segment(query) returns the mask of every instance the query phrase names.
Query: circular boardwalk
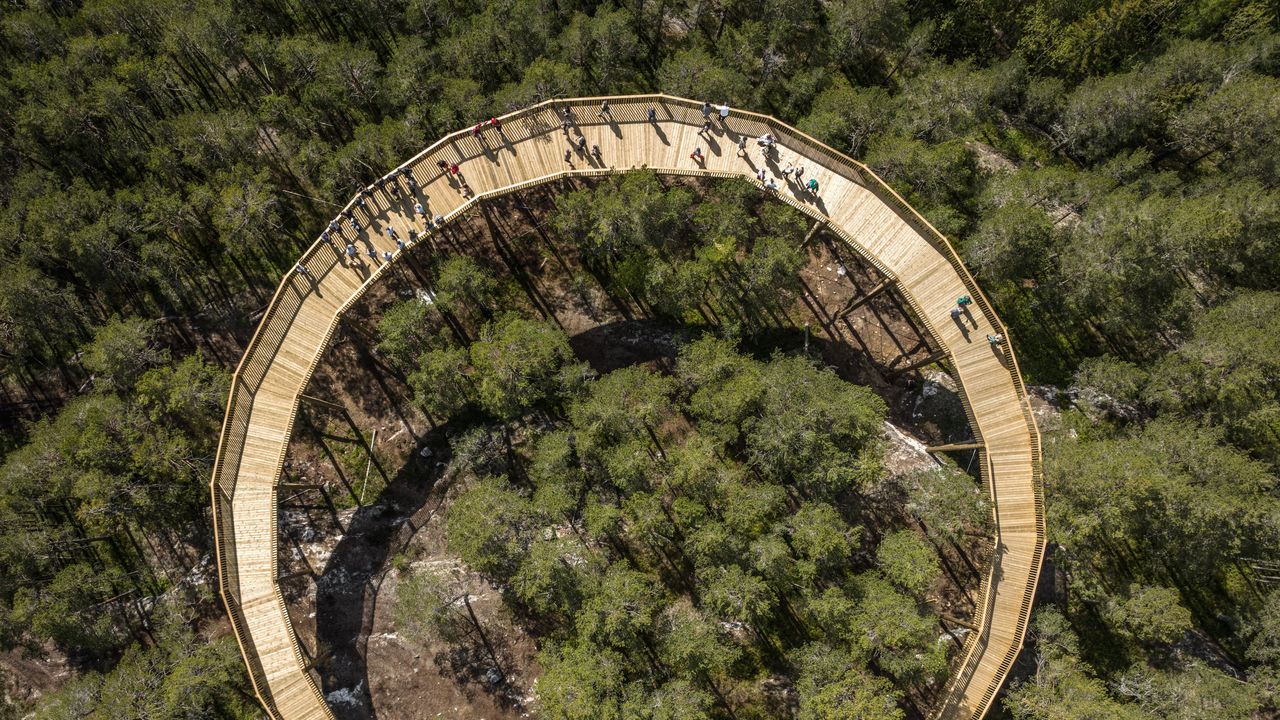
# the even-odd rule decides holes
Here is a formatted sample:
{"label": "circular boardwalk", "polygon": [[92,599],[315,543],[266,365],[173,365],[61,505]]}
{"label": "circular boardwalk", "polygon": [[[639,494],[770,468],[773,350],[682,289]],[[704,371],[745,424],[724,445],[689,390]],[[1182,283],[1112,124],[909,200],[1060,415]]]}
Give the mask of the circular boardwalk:
{"label": "circular boardwalk", "polygon": [[[776,197],[801,210],[847,243],[893,281],[953,366],[981,458],[981,473],[992,499],[997,529],[989,571],[978,596],[974,624],[935,716],[942,718],[979,718],[989,708],[1023,642],[1044,548],[1044,517],[1040,473],[1040,441],[1011,346],[988,344],[987,335],[1006,331],[948,242],[866,167],[770,117],[734,110],[723,123],[714,108],[711,133],[700,135],[704,121],[700,103],[668,96],[608,97],[611,113],[598,115],[603,97],[547,102],[501,118],[501,126],[451,134],[403,165],[419,187],[427,215],[450,221],[485,199],[566,177],[604,175],[645,167],[660,173],[755,179],[761,167],[777,182]],[[348,206],[360,223],[359,231],[340,218],[339,229],[314,243],[297,262],[305,272],[291,272],[281,283],[234,376],[211,486],[221,592],[259,699],[273,719],[332,718],[301,653],[277,583],[278,485],[300,398],[343,313],[404,254],[385,230],[391,226],[406,243],[411,229],[423,230],[422,217],[414,217],[412,194],[391,195],[375,186],[362,207]],[[814,195],[783,178],[778,162],[802,164],[821,190]],[[974,297],[977,328],[963,329],[949,313],[962,294]],[[776,152],[762,165],[755,140],[768,132],[777,139]],[[356,263],[343,258],[348,242],[358,250]],[[737,141],[747,137],[748,156],[739,155]],[[459,177],[439,167],[458,164]]]}

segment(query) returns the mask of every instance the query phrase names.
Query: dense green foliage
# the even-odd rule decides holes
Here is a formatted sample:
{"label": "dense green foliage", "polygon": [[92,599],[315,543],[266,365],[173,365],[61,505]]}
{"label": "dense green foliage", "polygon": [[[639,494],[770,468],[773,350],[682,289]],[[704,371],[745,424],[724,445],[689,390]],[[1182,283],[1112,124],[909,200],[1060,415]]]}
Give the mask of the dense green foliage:
{"label": "dense green foliage", "polygon": [[91,659],[112,653],[146,622],[137,603],[142,596],[167,590],[177,574],[193,568],[197,559],[186,542],[192,537],[202,538],[210,531],[206,509],[207,482],[227,388],[226,375],[194,354],[175,364],[146,368],[163,355],[149,348],[148,329],[135,324],[104,326],[88,353],[114,390],[97,389],[71,401],[57,417],[29,427],[29,443],[8,455],[0,470],[0,602],[4,608],[0,629],[7,644],[50,640],[68,652]]}
{"label": "dense green foliage", "polygon": [[1060,544],[1052,558],[1069,576],[1067,614],[1042,610],[1037,629],[1039,664],[1034,679],[1014,693],[1010,706],[1017,718],[1060,718],[1060,708],[1096,708],[1091,712],[1138,718],[1189,718],[1244,717],[1277,707],[1277,657],[1271,653],[1276,592],[1269,589],[1268,570],[1253,569],[1280,553],[1275,452],[1276,381],[1274,347],[1275,293],[1243,292],[1202,316],[1175,349],[1146,366],[1108,356],[1083,363],[1075,378],[1076,405],[1047,439],[1045,474],[1050,539]]}
{"label": "dense green foliage", "polygon": [[634,299],[657,317],[698,324],[715,323],[730,332],[751,334],[777,322],[768,315],[784,307],[799,287],[795,274],[807,259],[796,241],[806,233],[805,218],[784,205],[761,202],[760,192],[747,182],[734,180],[714,184],[709,195],[694,207],[692,192],[678,187],[666,189],[652,172],[633,172],[593,189],[582,189],[559,196],[551,223],[558,234],[575,245],[587,267],[606,280],[610,291]]}
{"label": "dense green foliage", "polygon": [[[1249,559],[1274,560],[1280,404],[1276,346],[1280,277],[1280,28],[1274,4],[1260,0],[792,1],[394,0],[291,3],[217,0],[77,0],[5,5],[0,20],[0,418],[5,419],[0,470],[0,637],[5,645],[55,643],[90,665],[137,673],[138,659],[124,649],[147,638],[140,598],[168,590],[208,547],[205,490],[225,376],[189,350],[191,340],[227,365],[226,338],[245,339],[253,314],[338,201],[444,132],[548,97],[658,90],[772,113],[873,166],[958,245],[1006,322],[1031,382],[1068,387],[1072,411],[1046,442],[1046,481],[1054,562],[1068,571],[1064,609],[1037,622],[1039,671],[1008,703],[1017,717],[1239,717],[1276,704],[1280,613]],[[789,293],[798,262],[786,213],[761,210],[727,185],[721,202],[696,207],[641,174],[617,181],[621,194],[589,189],[562,198],[554,223],[609,285],[664,318],[713,325],[744,337],[770,324],[772,303]],[[463,260],[439,269],[440,312],[407,303],[382,320],[382,349],[416,384],[429,413],[561,417],[584,375],[546,331],[498,312],[506,289]],[[584,697],[616,697],[633,716],[660,700],[672,717],[697,717],[720,700],[696,680],[724,670],[672,671],[641,698],[602,668],[626,659],[562,646],[548,674],[583,679]],[[809,718],[879,713],[886,686],[848,651],[831,647],[793,659]],[[703,440],[744,453],[793,443],[798,426],[751,427],[750,413],[768,404],[751,372],[693,383],[728,394],[715,410],[680,395]],[[926,477],[903,496],[935,542],[956,542],[964,518],[982,517],[961,481]],[[795,471],[805,494],[853,492],[874,472],[870,457],[823,474],[835,449],[813,437],[764,483]],[[521,367],[502,368],[499,342],[518,337],[535,342]],[[908,589],[914,573],[896,568],[893,583],[859,585],[855,594]],[[436,330],[488,327],[478,346]],[[825,412],[821,385],[795,387]],[[588,518],[598,530],[620,521],[598,512]],[[234,705],[218,699],[207,712],[234,716]]]}
{"label": "dense green foliage", "polygon": [[[538,703],[544,717],[634,717],[664,707],[675,717],[769,717],[785,688],[796,688],[803,718],[877,711],[889,719],[935,700],[954,640],[944,632],[931,602],[942,579],[940,552],[953,559],[988,527],[989,509],[971,478],[955,471],[928,472],[890,482],[881,471],[882,400],[799,357],[776,356],[766,362],[743,356],[731,342],[710,337],[685,345],[671,375],[631,366],[600,377],[573,357],[565,337],[553,324],[485,310],[502,291],[494,267],[473,257],[430,258],[434,295],[396,302],[379,322],[380,349],[406,377],[422,409],[455,432],[453,463],[469,480],[447,511],[447,546],[487,583],[503,589],[501,618],[471,607],[479,584],[438,563],[411,572],[396,592],[398,625],[413,637],[445,641],[479,664],[476,674],[505,674],[501,638],[513,620],[537,634],[541,646]],[[550,218],[559,258],[571,252],[606,292],[652,318],[698,324],[733,337],[787,326],[806,252],[794,241],[808,229],[792,209],[763,202],[759,191],[738,181],[713,182],[701,192],[637,171],[560,195]],[[509,294],[500,306],[531,309],[529,299]],[[665,282],[671,273],[687,280],[676,298]],[[610,664],[610,677],[596,677],[599,662]],[[780,680],[771,687],[758,681],[771,672]]]}
{"label": "dense green foliage", "polygon": [[[514,406],[549,419],[518,449],[468,434],[454,446],[476,478],[447,511],[447,544],[469,566],[503,588],[508,610],[542,635],[538,696],[543,716],[621,718],[677,701],[672,717],[767,717],[776,698],[754,681],[764,673],[784,673],[799,691],[800,718],[835,717],[850,712],[900,719],[902,695],[929,702],[947,671],[948,640],[926,598],[942,574],[936,551],[911,530],[891,531],[903,516],[876,507],[869,497],[883,482],[879,465],[882,400],[799,357],[751,360],[725,341],[707,337],[684,347],[671,377],[633,366],[591,381],[545,386],[532,402]],[[439,589],[449,578],[425,571],[413,573],[399,594],[404,628],[445,638],[484,637],[483,623],[460,608],[468,592]],[[474,361],[497,351],[509,359],[556,346],[554,328],[508,317],[487,328],[470,347],[473,403],[510,423],[509,403],[490,404],[480,389],[493,380],[494,368]],[[939,527],[939,531],[977,530],[980,523]],[[931,489],[947,482],[939,475],[919,479]],[[507,341],[515,336],[544,338],[523,345]]]}
{"label": "dense green foliage", "polygon": [[235,641],[227,636],[212,641],[196,636],[180,617],[155,616],[158,625],[151,640],[153,645],[145,649],[136,645],[129,648],[109,675],[89,673],[44,700],[34,716],[36,720],[143,720],[149,718],[234,718],[246,720],[258,717],[260,712],[256,699],[246,691],[243,679],[243,661]]}

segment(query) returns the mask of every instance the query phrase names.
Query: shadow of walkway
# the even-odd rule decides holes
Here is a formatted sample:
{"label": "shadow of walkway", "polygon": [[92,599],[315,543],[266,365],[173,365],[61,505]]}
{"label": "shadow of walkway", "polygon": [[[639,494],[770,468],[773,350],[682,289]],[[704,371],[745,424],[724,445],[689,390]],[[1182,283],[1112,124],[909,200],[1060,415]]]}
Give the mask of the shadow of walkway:
{"label": "shadow of walkway", "polygon": [[[327,700],[332,693],[341,692],[342,702],[328,702],[338,720],[361,720],[377,717],[370,697],[367,658],[367,648],[380,590],[390,566],[389,558],[404,550],[417,532],[438,509],[439,500],[428,506],[438,475],[438,462],[447,462],[448,445],[443,427],[426,435],[411,457],[374,502],[357,509],[317,580],[316,599],[316,622],[318,667],[322,691]],[[429,458],[423,458],[420,453],[425,446],[433,450]]]}
{"label": "shadow of walkway", "polygon": [[588,363],[594,371],[602,375],[628,366],[657,362],[660,366],[669,363],[676,355],[681,345],[698,337],[704,330],[694,327],[673,325],[654,320],[618,320],[593,327],[569,338],[570,345],[576,357]]}

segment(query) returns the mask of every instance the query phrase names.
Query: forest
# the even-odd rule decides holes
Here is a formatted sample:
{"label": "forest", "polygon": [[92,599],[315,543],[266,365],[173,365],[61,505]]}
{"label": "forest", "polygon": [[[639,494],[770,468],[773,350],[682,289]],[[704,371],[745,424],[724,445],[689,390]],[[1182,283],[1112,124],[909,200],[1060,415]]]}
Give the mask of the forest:
{"label": "forest", "polygon": [[[500,685],[518,659],[506,648],[516,626],[538,640],[538,712],[549,718],[667,717],[646,708],[670,707],[671,717],[841,716],[860,706],[865,717],[921,716],[935,703],[959,640],[945,625],[973,608],[951,598],[972,596],[991,532],[990,505],[972,478],[953,465],[890,475],[883,466],[886,400],[792,347],[800,327],[801,272],[813,251],[794,242],[807,229],[803,217],[741,180],[664,187],[656,173],[639,171],[557,195],[546,224],[579,269],[561,291],[594,313],[624,301],[639,318],[686,330],[675,352],[603,372],[577,358],[558,311],[548,323],[535,308],[561,304],[550,292],[530,293],[489,259],[458,252],[418,261],[434,283],[430,305],[415,297],[387,302],[375,333],[385,373],[448,437],[449,468],[435,483],[459,488],[448,498],[443,540],[464,566],[450,569],[421,542],[401,551],[390,562],[401,571],[394,614],[396,633],[451,645]],[[474,609],[477,582],[503,588],[500,613]],[[790,701],[756,681],[770,674],[800,688]]]}
{"label": "forest", "polygon": [[[279,281],[347,197],[447,132],[550,98],[659,91],[769,113],[872,167],[951,240],[1008,326],[1029,386],[1051,409],[1042,418],[1049,554],[1024,656],[992,715],[1027,720],[1082,718],[1266,718],[1280,710],[1280,186],[1280,11],[1265,0],[618,0],[319,0],[33,0],[0,9],[0,708],[0,718],[250,718],[260,714],[217,594],[207,490],[231,373]],[[887,474],[877,429],[890,408],[874,393],[773,342],[790,309],[805,225],[734,183],[687,189],[640,173],[563,194],[547,214],[547,228],[579,254],[593,281],[691,332],[666,366],[625,368],[596,376],[502,278],[460,254],[433,265],[438,309],[389,303],[372,342],[432,422],[475,426],[452,443],[497,433],[500,464],[469,465],[446,516],[449,550],[503,594],[513,618],[539,638],[541,715],[641,717],[657,703],[672,717],[921,717],[947,668],[937,610],[926,597],[986,514],[961,468],[902,485],[881,505]],[[458,592],[405,567],[403,625],[437,637],[475,636],[470,618],[427,612]],[[771,706],[759,679],[783,677],[795,703]],[[891,623],[868,639],[846,631]],[[628,615],[602,601],[627,595]],[[803,438],[804,455],[778,453]],[[602,661],[618,668],[596,685]]]}

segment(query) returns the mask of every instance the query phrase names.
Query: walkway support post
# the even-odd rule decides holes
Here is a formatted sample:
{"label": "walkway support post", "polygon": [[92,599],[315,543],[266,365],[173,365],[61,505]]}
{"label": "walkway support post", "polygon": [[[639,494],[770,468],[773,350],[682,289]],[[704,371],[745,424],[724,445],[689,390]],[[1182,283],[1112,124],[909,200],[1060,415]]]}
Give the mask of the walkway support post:
{"label": "walkway support post", "polygon": [[859,297],[852,298],[833,315],[837,319],[842,318],[863,305],[872,300],[886,290],[892,287],[896,284],[896,278],[885,278],[866,293]]}
{"label": "walkway support post", "polygon": [[806,247],[819,231],[826,227],[826,220],[820,219],[821,220],[816,220],[802,241],[802,247]]}
{"label": "walkway support post", "polygon": [[891,368],[890,372],[897,374],[909,372],[935,363],[947,357],[946,351],[935,351],[926,357],[916,361],[902,368]]}

